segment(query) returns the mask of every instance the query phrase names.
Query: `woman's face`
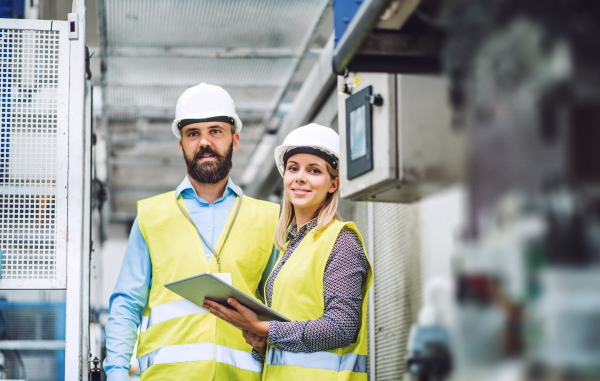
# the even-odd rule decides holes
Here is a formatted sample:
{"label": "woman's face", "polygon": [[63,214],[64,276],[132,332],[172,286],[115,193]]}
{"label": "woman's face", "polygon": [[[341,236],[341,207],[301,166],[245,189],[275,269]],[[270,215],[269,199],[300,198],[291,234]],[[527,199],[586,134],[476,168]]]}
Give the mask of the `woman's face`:
{"label": "woman's face", "polygon": [[327,164],[325,160],[317,156],[303,153],[294,155],[289,158],[287,162],[283,178],[284,184],[284,189],[288,198],[297,210],[301,209],[307,212],[312,211],[314,215],[326,197],[328,193],[334,193],[339,186],[339,178],[332,179],[327,169]]}

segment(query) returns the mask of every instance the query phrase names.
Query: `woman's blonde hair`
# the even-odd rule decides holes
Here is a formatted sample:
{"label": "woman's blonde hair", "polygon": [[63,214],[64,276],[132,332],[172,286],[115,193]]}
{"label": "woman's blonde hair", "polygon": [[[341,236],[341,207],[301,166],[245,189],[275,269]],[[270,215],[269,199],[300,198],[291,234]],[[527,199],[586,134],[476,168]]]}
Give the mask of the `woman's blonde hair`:
{"label": "woman's blonde hair", "polygon": [[[286,242],[286,237],[289,230],[295,222],[295,211],[284,190],[282,202],[282,212],[276,227],[275,234],[275,245],[281,251],[285,250]],[[322,203],[317,212],[317,226],[315,229],[315,233],[326,229],[335,219],[343,221],[337,212],[339,193],[339,187],[332,193],[328,193]],[[339,171],[335,169],[328,163],[326,163],[328,172],[332,180],[339,176]]]}

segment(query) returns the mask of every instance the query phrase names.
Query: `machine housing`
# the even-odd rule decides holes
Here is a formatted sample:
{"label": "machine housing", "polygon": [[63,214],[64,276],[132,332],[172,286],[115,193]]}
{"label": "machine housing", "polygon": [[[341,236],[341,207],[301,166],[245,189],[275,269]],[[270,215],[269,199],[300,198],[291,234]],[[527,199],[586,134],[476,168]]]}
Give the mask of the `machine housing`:
{"label": "machine housing", "polygon": [[[346,77],[338,76],[340,92],[338,99],[338,128],[340,135],[341,158],[340,163],[341,197],[357,201],[374,201],[412,203],[437,190],[463,179],[465,171],[464,165],[466,158],[466,135],[464,130],[452,126],[450,108],[446,81],[442,78],[426,75],[410,75],[379,73],[349,73]],[[372,151],[372,169],[355,177],[347,175],[354,162],[348,153],[347,100],[371,85],[373,96],[380,95],[381,106],[372,98],[375,103],[371,105],[372,146],[377,148]]]}

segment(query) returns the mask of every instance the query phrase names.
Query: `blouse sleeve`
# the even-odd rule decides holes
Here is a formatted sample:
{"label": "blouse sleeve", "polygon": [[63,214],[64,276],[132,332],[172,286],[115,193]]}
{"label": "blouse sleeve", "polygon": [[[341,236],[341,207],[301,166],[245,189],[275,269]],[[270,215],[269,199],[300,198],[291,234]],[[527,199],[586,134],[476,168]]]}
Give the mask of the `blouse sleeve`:
{"label": "blouse sleeve", "polygon": [[315,320],[288,322],[271,321],[269,328],[269,343],[287,351],[296,352],[315,352],[344,347],[355,341],[359,329],[361,313],[362,291],[369,265],[357,234],[350,228],[344,227],[340,233],[327,263],[324,275],[324,313],[322,317]]}
{"label": "blouse sleeve", "polygon": [[265,358],[265,356],[261,355],[257,350],[253,348],[251,354],[254,359],[262,364],[264,364]]}

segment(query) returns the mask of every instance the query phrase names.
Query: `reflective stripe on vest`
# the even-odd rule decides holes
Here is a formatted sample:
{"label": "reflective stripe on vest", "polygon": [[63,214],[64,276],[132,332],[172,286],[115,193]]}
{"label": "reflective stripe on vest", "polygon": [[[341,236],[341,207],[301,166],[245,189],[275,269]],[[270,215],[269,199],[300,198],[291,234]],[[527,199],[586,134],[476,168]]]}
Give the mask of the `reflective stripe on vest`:
{"label": "reflective stripe on vest", "polygon": [[[209,360],[214,360],[213,349],[213,343],[197,343],[195,344],[188,344],[165,346],[138,358],[139,373],[143,372],[153,365],[160,364],[176,363]],[[263,365],[254,359],[250,353],[230,348],[224,346],[216,345],[216,362],[225,363],[241,369],[259,373],[262,373]]]}
{"label": "reflective stripe on vest", "polygon": [[366,373],[367,367],[367,356],[353,353],[342,356],[329,352],[299,353],[290,352],[274,347],[269,347],[267,365],[287,365],[298,366],[308,368],[330,370],[338,372],[345,371],[352,371],[358,373]]}
{"label": "reflective stripe on vest", "polygon": [[153,325],[156,324],[173,319],[189,315],[201,314],[208,313],[204,309],[185,299],[173,302],[159,305],[151,309],[149,317],[143,315],[140,327],[140,331],[145,333],[148,328]]}

